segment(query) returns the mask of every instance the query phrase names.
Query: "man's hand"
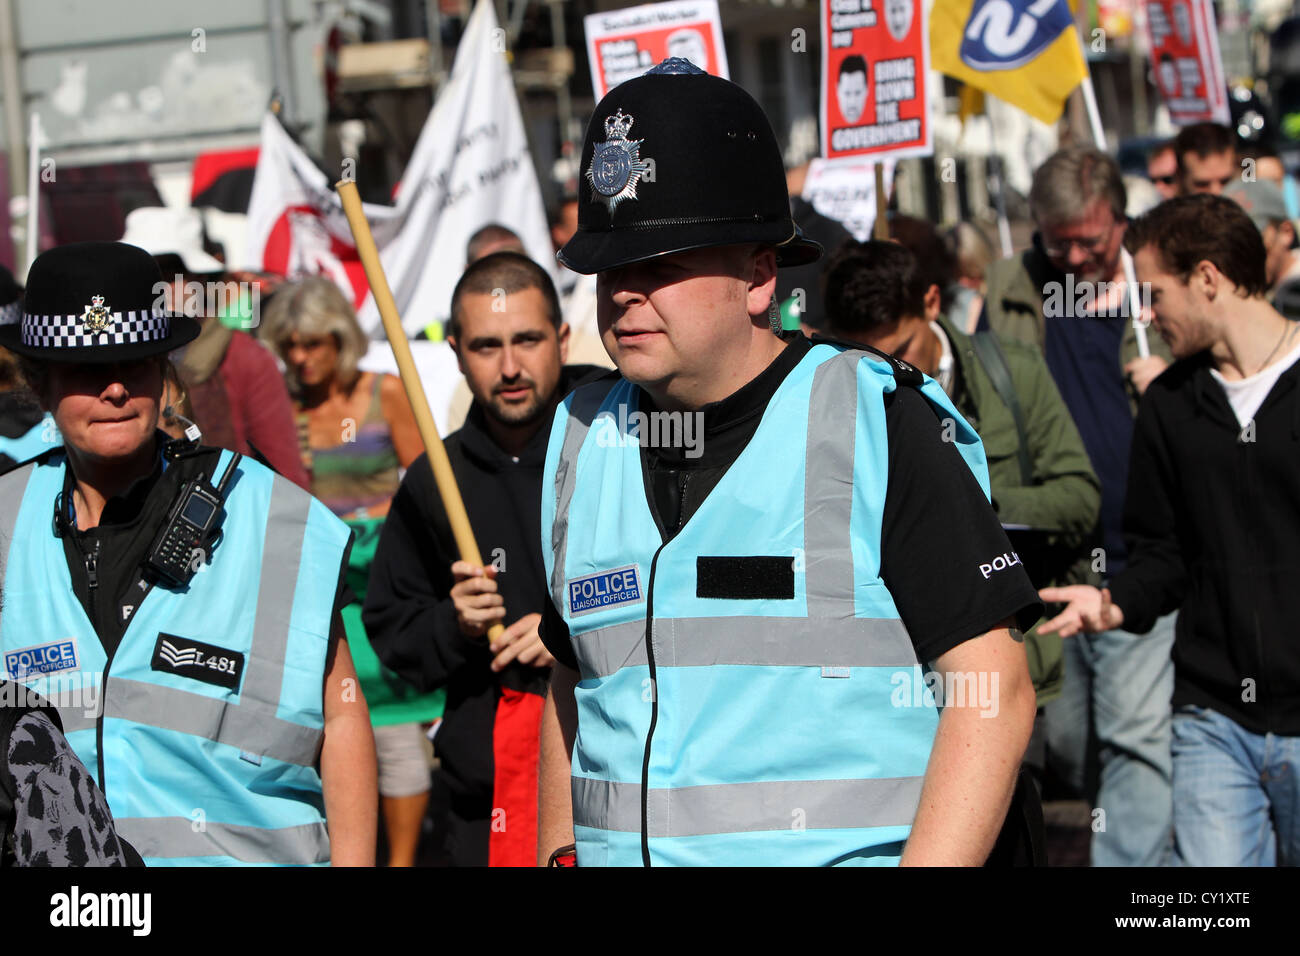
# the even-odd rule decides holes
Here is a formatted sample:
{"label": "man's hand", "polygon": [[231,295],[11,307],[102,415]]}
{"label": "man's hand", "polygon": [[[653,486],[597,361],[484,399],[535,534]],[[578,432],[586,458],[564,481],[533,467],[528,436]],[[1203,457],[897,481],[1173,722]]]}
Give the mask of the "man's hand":
{"label": "man's hand", "polygon": [[542,642],[538,630],[542,615],[538,613],[530,613],[509,626],[498,639],[489,645],[489,650],[496,654],[491,666],[491,671],[498,672],[505,668],[512,660],[517,660],[522,664],[537,667],[550,667],[556,662]]}
{"label": "man's hand", "polygon": [[499,622],[504,618],[506,611],[502,597],[498,592],[496,581],[497,569],[493,566],[482,567],[458,560],[452,564],[451,571],[456,582],[450,592],[457,615],[458,625],[462,633],[471,638],[482,638],[491,625]]}
{"label": "man's hand", "polygon": [[1124,371],[1131,381],[1139,395],[1144,394],[1150,383],[1168,367],[1168,363],[1159,356],[1152,355],[1145,358],[1135,358],[1124,366]]}
{"label": "man's hand", "polygon": [[1121,628],[1124,618],[1122,609],[1112,603],[1109,590],[1085,585],[1045,588],[1039,591],[1039,597],[1046,603],[1064,603],[1068,606],[1059,614],[1039,626],[1038,633],[1047,634],[1059,632],[1063,639],[1082,632],[1092,633]]}

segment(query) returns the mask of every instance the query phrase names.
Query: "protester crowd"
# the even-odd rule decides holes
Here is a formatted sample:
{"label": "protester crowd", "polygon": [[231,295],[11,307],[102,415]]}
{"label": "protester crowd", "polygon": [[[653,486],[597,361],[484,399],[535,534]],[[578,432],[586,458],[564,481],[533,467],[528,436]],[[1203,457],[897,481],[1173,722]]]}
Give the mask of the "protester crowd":
{"label": "protester crowd", "polygon": [[[810,337],[884,352],[930,377],[983,443],[992,507],[1046,610],[1022,638],[1038,707],[1013,809],[1041,832],[1033,807],[1044,798],[1082,798],[1092,810],[1091,863],[1101,866],[1297,864],[1300,855],[1300,657],[1287,637],[1300,565],[1300,456],[1300,241],[1291,185],[1275,155],[1239,143],[1230,129],[1199,123],[1150,151],[1147,175],[1160,201],[1134,218],[1117,161],[1091,146],[1064,146],[1036,169],[1028,201],[1035,229],[1029,248],[1002,260],[974,222],[948,228],[891,211],[887,240],[857,241],[798,196],[799,170],[790,171],[793,219],[826,246],[822,259],[784,273],[777,288],[785,325]],[[548,444],[557,407],[580,383],[598,380],[614,364],[597,319],[598,282],[561,267],[559,289],[505,222],[488,224],[470,239],[444,332],[464,377],[465,394],[444,445],[485,563],[462,561],[402,382],[360,367],[369,342],[349,301],[329,279],[231,273],[204,250],[198,216],[155,209],[132,212],[123,242],[146,250],[169,285],[168,310],[197,320],[197,331],[163,370],[159,425],[171,440],[235,451],[285,479],[267,486],[271,510],[296,487],[310,492],[351,541],[321,572],[344,634],[319,637],[320,659],[280,661],[308,682],[355,677],[351,700],[367,704],[375,749],[353,752],[374,794],[323,792],[319,807],[371,835],[378,818],[388,865],[531,865],[565,853],[538,830],[539,754],[553,655],[543,620],[555,612],[543,549]],[[120,818],[116,837],[103,826],[104,787],[115,818],[137,816],[101,766],[79,765],[50,715],[35,711],[7,728],[4,779],[16,810],[8,849],[19,864],[201,860],[215,851],[167,847],[167,838]],[[28,357],[5,352],[0,367],[0,447],[8,470],[61,447],[51,418],[58,392]],[[191,283],[254,283],[261,302],[258,327],[195,305],[184,292]],[[134,528],[153,506],[133,505],[137,484],[105,484],[100,524]],[[33,303],[7,274],[0,274],[0,316],[20,325]],[[575,191],[551,212],[557,251],[575,235],[580,204]],[[190,794],[176,781],[178,815],[210,804],[202,780]],[[68,849],[68,836],[95,815],[93,849]],[[222,850],[235,863],[258,859],[233,835]],[[1040,845],[994,859],[1043,862]],[[328,705],[305,724],[333,733]],[[79,504],[60,549],[82,534]],[[685,479],[670,507],[690,515]],[[1135,259],[1137,291],[1125,276],[1125,250]],[[366,848],[349,847],[347,862],[369,862]],[[36,792],[45,794],[43,818],[29,810]],[[104,357],[115,375],[133,359]]]}

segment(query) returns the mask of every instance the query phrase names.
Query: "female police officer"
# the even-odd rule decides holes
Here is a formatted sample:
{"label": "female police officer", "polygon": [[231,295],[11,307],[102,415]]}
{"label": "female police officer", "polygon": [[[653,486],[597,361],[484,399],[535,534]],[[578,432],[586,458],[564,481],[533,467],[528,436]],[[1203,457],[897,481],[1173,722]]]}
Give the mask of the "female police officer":
{"label": "female police officer", "polygon": [[49,250],[31,266],[22,322],[0,329],[0,344],[19,354],[42,405],[52,413],[66,443],[0,479],[0,554],[4,554],[0,640],[6,677],[23,681],[57,704],[70,743],[104,790],[120,831],[151,865],[372,863],[376,788],[373,740],[346,644],[337,640],[337,613],[350,533],[323,505],[264,467],[227,451],[167,440],[157,429],[167,352],[195,338],[197,322],[159,310],[160,274],[147,252],[122,243],[82,243]]}

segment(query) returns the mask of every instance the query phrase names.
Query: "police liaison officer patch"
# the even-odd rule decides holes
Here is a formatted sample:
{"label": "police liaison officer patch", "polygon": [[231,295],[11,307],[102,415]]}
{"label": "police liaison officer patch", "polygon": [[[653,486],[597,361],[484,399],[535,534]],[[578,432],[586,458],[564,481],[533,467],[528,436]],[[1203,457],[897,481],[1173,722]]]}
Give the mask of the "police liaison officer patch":
{"label": "police liaison officer patch", "polygon": [[570,616],[578,616],[619,605],[637,602],[642,599],[637,565],[629,566],[572,579],[567,582],[567,591]]}
{"label": "police liaison officer patch", "polygon": [[635,119],[620,110],[605,119],[604,126],[607,141],[594,145],[592,159],[585,176],[593,189],[593,202],[604,202],[612,216],[617,204],[625,199],[637,199],[637,183],[650,169],[649,163],[640,159],[639,150],[644,140],[628,140],[627,136]]}
{"label": "police liaison officer patch", "polygon": [[75,639],[70,637],[63,640],[28,647],[6,652],[4,656],[5,672],[10,679],[20,680],[26,677],[79,668],[79,659]]}

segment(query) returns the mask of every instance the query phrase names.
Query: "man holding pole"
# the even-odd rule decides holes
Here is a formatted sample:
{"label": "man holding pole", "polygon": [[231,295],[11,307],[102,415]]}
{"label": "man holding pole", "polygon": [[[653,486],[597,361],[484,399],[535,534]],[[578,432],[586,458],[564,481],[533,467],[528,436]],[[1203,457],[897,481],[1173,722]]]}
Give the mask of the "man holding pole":
{"label": "man holding pole", "polygon": [[[1130,440],[1138,397],[1166,366],[1168,351],[1160,341],[1151,341],[1151,356],[1141,357],[1122,266],[1126,195],[1119,167],[1111,157],[1093,147],[1069,147],[1051,155],[1036,172],[1030,192],[1030,209],[1039,230],[1029,251],[990,265],[986,301],[987,323],[995,332],[1039,347],[1080,434],[1102,488],[1101,518],[1095,546],[1070,576],[1099,583],[1125,566],[1124,542],[1120,532]],[[1144,643],[1109,630],[1065,645],[1066,681],[1062,696],[1045,707],[1049,762],[1105,814],[1103,827],[1093,832],[1092,860],[1095,865],[1159,865],[1167,850],[1171,822],[1169,735],[1173,614],[1167,616]]]}
{"label": "man holding pole", "polygon": [[579,865],[836,864],[981,864],[1003,824],[1035,711],[1020,628],[1032,624],[1039,606],[987,500],[987,472],[980,442],[935,383],[901,361],[782,334],[774,294],[777,266],[808,262],[820,253],[792,224],[776,138],[757,104],[740,87],[670,59],[610,92],[597,107],[583,148],[579,230],[559,254],[574,271],[598,274],[599,329],[620,373],[578,388],[555,413],[544,475],[542,543],[550,594],[541,636],[556,659],[542,729],[539,862],[573,843]]}
{"label": "man holding pole", "polygon": [[[474,399],[463,427],[446,439],[447,450],[475,532],[489,564],[461,560],[426,455],[415,459],[393,501],[372,566],[363,622],[382,662],[422,691],[447,688],[447,706],[436,743],[441,766],[434,788],[435,837],[440,859],[455,865],[531,865],[535,851],[536,776],[540,711],[552,660],[536,633],[547,594],[539,544],[541,481],[549,424],[556,404],[593,366],[564,367],[569,335],[551,279],[542,268],[520,253],[494,252],[467,267],[453,294],[447,335]],[[486,632],[495,622],[507,625],[493,641]]]}

